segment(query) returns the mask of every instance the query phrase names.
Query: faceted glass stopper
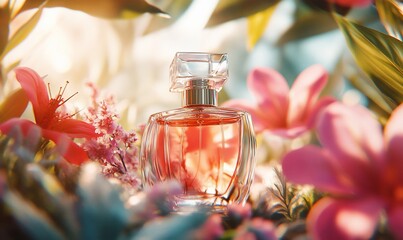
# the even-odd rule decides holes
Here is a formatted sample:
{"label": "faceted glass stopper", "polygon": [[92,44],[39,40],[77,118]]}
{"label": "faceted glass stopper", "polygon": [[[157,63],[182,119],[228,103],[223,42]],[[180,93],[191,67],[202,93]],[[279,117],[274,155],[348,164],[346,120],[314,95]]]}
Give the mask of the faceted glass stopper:
{"label": "faceted glass stopper", "polygon": [[219,92],[228,77],[228,65],[227,54],[195,53],[197,52],[177,52],[172,62],[170,68],[170,79],[171,83],[170,92],[181,92],[188,89],[195,88],[205,88],[214,89]]}

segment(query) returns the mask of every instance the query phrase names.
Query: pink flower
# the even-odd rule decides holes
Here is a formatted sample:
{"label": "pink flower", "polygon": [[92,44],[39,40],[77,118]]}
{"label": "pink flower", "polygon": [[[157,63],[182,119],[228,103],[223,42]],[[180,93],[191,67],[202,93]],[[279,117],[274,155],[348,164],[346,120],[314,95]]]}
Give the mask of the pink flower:
{"label": "pink flower", "polygon": [[215,213],[215,214],[210,215],[203,225],[195,231],[194,232],[192,236],[193,239],[200,239],[209,240],[220,239],[220,238],[224,233],[224,229],[222,225],[222,219],[220,214]]}
{"label": "pink flower", "polygon": [[249,76],[247,82],[249,89],[256,98],[258,104],[252,105],[242,100],[232,100],[224,103],[224,107],[231,107],[245,110],[251,114],[255,129],[257,133],[267,130],[274,134],[289,138],[294,138],[306,132],[312,127],[314,118],[320,110],[334,100],[330,98],[324,98],[318,101],[319,95],[326,83],[328,76],[326,70],[319,65],[314,65],[304,70],[296,79],[290,90],[287,81],[279,73],[271,69],[263,68],[257,68],[252,71]]}
{"label": "pink flower", "polygon": [[65,159],[74,164],[79,164],[83,162],[88,158],[87,155],[83,149],[73,142],[72,138],[89,138],[99,136],[95,132],[95,128],[91,125],[85,122],[71,118],[72,116],[62,111],[58,110],[67,100],[63,99],[62,95],[64,90],[61,90],[55,98],[49,98],[46,86],[44,82],[34,70],[28,68],[22,67],[15,70],[17,79],[21,85],[33,107],[36,124],[26,119],[16,118],[10,119],[0,125],[0,131],[4,134],[8,134],[14,126],[20,126],[21,129],[24,135],[27,135],[30,129],[35,125],[41,128],[43,137],[66,147],[66,150],[63,155]]}
{"label": "pink flower", "polygon": [[382,212],[386,212],[389,227],[397,239],[403,239],[403,103],[396,109],[391,116],[386,126],[383,136],[380,124],[372,117],[370,112],[362,107],[348,107],[339,103],[334,103],[324,110],[318,120],[318,135],[323,147],[307,146],[291,152],[284,157],[282,164],[284,174],[289,181],[300,184],[311,184],[320,190],[330,193],[330,196],[322,199],[313,207],[308,217],[308,231],[317,239],[369,239],[372,235]]}
{"label": "pink flower", "polygon": [[231,217],[231,218],[240,219],[238,220],[250,219],[252,216],[252,208],[251,204],[247,203],[243,206],[239,204],[230,204],[228,207],[228,211],[227,215]]}
{"label": "pink flower", "polygon": [[331,3],[332,3],[343,6],[348,7],[365,7],[369,5],[374,1],[372,0],[327,0]]}

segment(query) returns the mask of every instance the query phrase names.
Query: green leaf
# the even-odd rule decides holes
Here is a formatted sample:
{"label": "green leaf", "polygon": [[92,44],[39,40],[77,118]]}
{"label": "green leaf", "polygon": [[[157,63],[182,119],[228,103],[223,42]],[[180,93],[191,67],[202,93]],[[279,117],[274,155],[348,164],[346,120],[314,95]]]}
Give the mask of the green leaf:
{"label": "green leaf", "polygon": [[32,31],[37,24],[39,20],[42,13],[43,8],[43,4],[33,15],[26,23],[17,30],[8,42],[4,50],[0,56],[0,61],[5,57],[8,52],[9,52],[22,42]]}
{"label": "green leaf", "polygon": [[117,239],[128,222],[129,218],[129,213],[120,198],[120,194],[116,187],[110,183],[101,175],[99,166],[94,163],[90,163],[82,166],[82,171],[80,175],[77,193],[79,197],[78,210],[81,226],[82,226],[80,239],[95,239],[102,240]]}
{"label": "green leaf", "polygon": [[403,43],[397,39],[384,34],[377,31],[352,22],[345,18],[337,15],[334,15],[346,39],[348,45],[357,63],[360,67],[371,79],[383,94],[387,101],[391,101],[396,105],[403,102],[403,57]]}
{"label": "green leaf", "polygon": [[46,172],[36,164],[28,164],[27,167],[27,174],[29,174],[38,185],[40,189],[38,195],[42,198],[40,202],[40,207],[47,211],[48,215],[51,216],[55,223],[64,231],[64,235],[71,239],[77,239],[79,227],[77,221],[75,213],[75,208],[73,198],[67,194],[63,187],[57,179],[52,175]]}
{"label": "green leaf", "polygon": [[226,22],[232,20],[237,19],[242,17],[246,17],[251,15],[262,11],[274,5],[280,1],[278,0],[220,0],[217,5],[210,18],[207,24],[207,27],[212,27]]}
{"label": "green leaf", "polygon": [[372,80],[362,71],[357,71],[357,70],[351,73],[347,73],[347,78],[350,82],[350,83],[367,97],[369,101],[368,107],[374,112],[375,112],[379,119],[382,124],[385,124],[390,115],[395,107],[396,107],[396,103],[392,101],[380,91]]}
{"label": "green leaf", "polygon": [[338,14],[345,15],[349,12],[351,7],[345,6],[338,4],[337,5],[337,1],[333,1],[315,0],[302,0],[303,3],[312,8],[312,9],[325,11],[330,12],[334,11],[338,13]]}
{"label": "green leaf", "polygon": [[[46,6],[47,7],[62,7],[74,10],[81,11],[86,13],[97,17],[108,18],[133,18],[138,16],[143,13],[165,14],[162,10],[148,3],[144,0],[78,0],[48,0]],[[28,0],[22,9],[25,10],[35,8],[39,6],[44,0]]]}
{"label": "green leaf", "polygon": [[289,42],[302,39],[320,34],[331,31],[337,29],[337,24],[331,16],[325,12],[321,12],[317,11],[307,15],[302,16],[301,18],[294,22],[294,23],[280,38],[277,42],[278,45],[283,45]]}
{"label": "green leaf", "polygon": [[247,20],[248,28],[248,43],[247,45],[249,50],[253,49],[256,44],[263,34],[268,23],[271,17],[274,12],[276,5],[274,5],[261,12],[259,12],[253,15],[249,16]]}
{"label": "green leaf", "polygon": [[197,212],[187,215],[180,215],[168,217],[162,219],[158,219],[148,223],[135,235],[133,239],[151,239],[156,240],[173,239],[180,240],[191,239],[191,235],[192,231],[197,230],[206,220],[208,216],[204,213]]}
{"label": "green leaf", "polygon": [[8,40],[9,31],[10,17],[9,4],[6,0],[6,3],[3,5],[1,6],[0,4],[0,54],[3,52],[6,47]]}
{"label": "green leaf", "polygon": [[8,190],[3,196],[3,200],[6,206],[9,210],[14,218],[20,225],[28,234],[31,238],[39,240],[46,239],[53,240],[64,239],[62,235],[58,229],[54,226],[49,218],[41,211],[31,203],[27,201],[19,195],[13,192]]}
{"label": "green leaf", "polygon": [[2,123],[12,118],[19,117],[20,117],[25,110],[28,104],[28,98],[24,90],[23,89],[19,89],[5,97],[1,103],[0,101],[0,123]]}
{"label": "green leaf", "polygon": [[380,18],[382,22],[389,34],[390,35],[402,41],[403,31],[403,11],[394,0],[376,0],[376,5]]}
{"label": "green leaf", "polygon": [[186,11],[193,1],[191,0],[166,0],[161,2],[161,6],[159,6],[162,10],[163,8],[165,12],[169,14],[170,18],[163,18],[159,16],[152,16],[144,33],[144,34],[148,34],[155,31],[159,30],[171,25],[172,24],[178,19],[182,16],[182,14]]}

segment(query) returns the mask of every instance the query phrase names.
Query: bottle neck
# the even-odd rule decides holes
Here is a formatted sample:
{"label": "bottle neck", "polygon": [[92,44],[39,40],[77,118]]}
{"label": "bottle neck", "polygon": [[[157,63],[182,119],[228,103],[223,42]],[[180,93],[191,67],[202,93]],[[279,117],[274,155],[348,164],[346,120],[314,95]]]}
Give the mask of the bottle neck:
{"label": "bottle neck", "polygon": [[183,107],[195,105],[202,105],[217,106],[217,99],[218,93],[215,89],[207,88],[203,88],[190,88],[183,91],[182,101],[182,105]]}

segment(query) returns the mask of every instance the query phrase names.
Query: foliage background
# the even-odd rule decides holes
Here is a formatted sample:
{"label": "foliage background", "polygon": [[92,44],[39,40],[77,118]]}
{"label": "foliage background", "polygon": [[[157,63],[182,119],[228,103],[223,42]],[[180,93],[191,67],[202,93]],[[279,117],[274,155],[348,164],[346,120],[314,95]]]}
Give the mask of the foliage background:
{"label": "foliage background", "polygon": [[[330,80],[323,94],[331,94],[347,104],[362,104],[375,112],[381,123],[385,123],[393,109],[403,101],[402,38],[403,18],[401,1],[377,0],[365,7],[333,5],[319,0],[255,0],[251,1],[157,0],[150,1],[136,0],[103,1],[101,5],[94,5],[96,1],[72,1],[44,0],[22,1],[0,1],[0,71],[0,97],[4,98],[17,87],[12,70],[16,65],[28,66],[56,81],[72,83],[65,95],[71,95],[78,89],[81,93],[74,100],[75,109],[83,109],[90,102],[83,87],[87,81],[95,83],[103,90],[115,96],[121,124],[127,129],[135,129],[146,121],[149,114],[179,106],[179,96],[168,93],[168,69],[175,52],[182,51],[213,52],[228,52],[230,62],[230,79],[220,96],[221,102],[233,98],[252,98],[246,89],[246,78],[251,69],[258,66],[271,67],[280,72],[290,83],[304,69],[313,64],[320,63],[330,72]],[[45,236],[55,239],[149,238],[162,239],[168,235],[178,239],[193,236],[205,237],[196,229],[204,229],[211,234],[214,224],[206,225],[208,217],[202,212],[182,218],[175,216],[160,218],[169,214],[169,195],[178,191],[178,186],[171,184],[147,193],[139,193],[135,199],[122,201],[116,188],[99,175],[95,165],[86,165],[78,169],[62,163],[51,147],[37,156],[32,144],[16,133],[17,143],[2,136],[1,145],[0,185],[2,225],[6,226],[1,234],[7,238],[28,236],[39,240]],[[273,172],[272,181],[263,187],[273,191],[264,191],[267,195],[257,197],[250,215],[272,220],[279,226],[277,236],[288,239],[305,233],[303,220],[312,205],[322,194],[314,191],[303,192],[293,186],[289,186],[279,172]],[[253,224],[249,217],[235,211],[225,220],[227,232],[220,237],[225,239],[244,234],[242,228],[254,232]],[[268,160],[266,145],[261,144],[258,157],[262,163]],[[376,236],[387,238],[389,233],[380,230]],[[162,236],[152,230],[157,227],[166,235]],[[23,116],[32,116],[28,109]],[[102,213],[97,209],[111,209]],[[270,237],[270,231],[261,236]]]}

